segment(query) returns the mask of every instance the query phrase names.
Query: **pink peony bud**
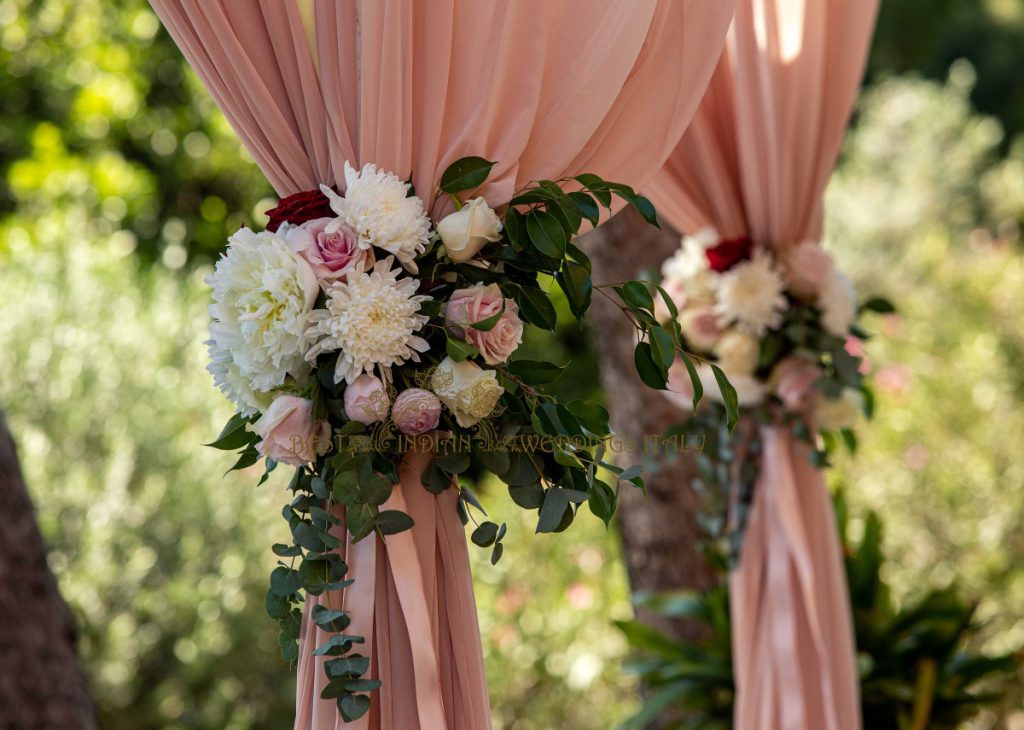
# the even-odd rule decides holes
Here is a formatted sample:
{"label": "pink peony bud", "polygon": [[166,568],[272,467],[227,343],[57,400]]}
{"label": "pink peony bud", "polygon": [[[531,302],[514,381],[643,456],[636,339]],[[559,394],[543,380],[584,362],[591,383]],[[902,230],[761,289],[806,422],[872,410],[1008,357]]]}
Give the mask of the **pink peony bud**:
{"label": "pink peony bud", "polygon": [[390,400],[385,387],[379,378],[364,372],[353,382],[346,387],[344,394],[344,406],[346,416],[351,420],[365,424],[369,424],[380,421],[387,417],[390,407]]}
{"label": "pink peony bud", "polygon": [[423,434],[436,428],[439,422],[441,410],[441,404],[438,398],[434,394],[422,389],[414,388],[406,390],[399,394],[395,401],[391,412],[392,418],[397,428],[404,434],[414,436]]}

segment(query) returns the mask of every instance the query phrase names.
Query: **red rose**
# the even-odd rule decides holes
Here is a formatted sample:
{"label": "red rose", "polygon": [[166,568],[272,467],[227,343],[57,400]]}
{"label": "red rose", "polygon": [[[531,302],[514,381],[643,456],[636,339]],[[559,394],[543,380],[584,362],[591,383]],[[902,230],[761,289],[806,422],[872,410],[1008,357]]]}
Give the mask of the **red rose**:
{"label": "red rose", "polygon": [[272,232],[276,232],[280,225],[285,222],[295,225],[319,218],[332,217],[336,215],[331,208],[329,199],[318,189],[293,194],[281,199],[276,207],[265,212],[269,219],[266,229]]}
{"label": "red rose", "polygon": [[709,248],[705,252],[710,268],[717,272],[723,272],[743,260],[747,259],[751,253],[752,243],[748,236],[729,239],[724,239],[714,246]]}

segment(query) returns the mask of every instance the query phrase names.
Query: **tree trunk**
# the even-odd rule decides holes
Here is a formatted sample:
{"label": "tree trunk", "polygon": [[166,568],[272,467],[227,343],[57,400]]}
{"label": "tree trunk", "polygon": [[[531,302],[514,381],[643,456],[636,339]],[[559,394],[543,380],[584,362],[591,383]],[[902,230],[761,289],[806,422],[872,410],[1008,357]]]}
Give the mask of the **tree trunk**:
{"label": "tree trunk", "polygon": [[[618,518],[630,583],[634,591],[659,591],[684,588],[703,590],[714,586],[718,578],[698,548],[700,534],[695,516],[702,501],[691,485],[697,470],[694,454],[684,451],[671,460],[662,461],[656,471],[646,470],[643,476],[649,493],[646,500],[640,490],[622,490]],[[607,396],[612,427],[623,439],[643,445],[645,435],[660,435],[683,414],[660,393],[649,388],[640,381],[633,364],[634,330],[625,315],[606,297],[596,294],[589,314],[600,359],[601,382]],[[649,226],[630,207],[587,236],[584,245],[593,262],[593,278],[596,283],[607,283],[636,278],[643,270],[656,269],[680,244],[678,235]],[[691,639],[701,635],[701,627],[688,621],[669,620],[659,615],[641,612],[639,618],[674,638]],[[640,463],[644,454],[620,453],[617,457],[624,466]]]}
{"label": "tree trunk", "polygon": [[8,730],[90,730],[97,727],[96,714],[76,652],[76,637],[71,613],[59,594],[56,582],[47,565],[46,547],[35,521],[35,513],[20,472],[15,446],[0,413],[0,728]]}

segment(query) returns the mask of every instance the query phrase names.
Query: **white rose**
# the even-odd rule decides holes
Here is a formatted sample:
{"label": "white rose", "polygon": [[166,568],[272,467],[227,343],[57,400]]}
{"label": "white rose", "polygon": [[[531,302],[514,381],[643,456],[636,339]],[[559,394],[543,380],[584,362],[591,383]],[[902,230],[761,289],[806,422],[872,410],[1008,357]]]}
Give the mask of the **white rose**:
{"label": "white rose", "polygon": [[714,350],[719,365],[729,378],[752,375],[756,369],[759,356],[760,346],[759,340],[751,335],[734,329],[728,332],[720,338]]}
{"label": "white rose", "polygon": [[839,430],[853,427],[856,423],[859,414],[863,412],[864,402],[863,394],[858,390],[847,388],[842,391],[839,398],[820,397],[816,399],[814,415],[814,421],[818,428],[825,430]]}
{"label": "white rose", "polygon": [[492,413],[504,390],[498,383],[495,371],[483,369],[469,360],[457,362],[447,356],[437,367],[431,379],[431,388],[447,408],[452,412],[460,426],[467,428],[472,426]]}
{"label": "white rose", "polygon": [[833,269],[826,278],[819,295],[818,304],[822,312],[822,325],[830,333],[837,336],[843,336],[847,335],[856,313],[856,296],[853,284],[844,274],[837,270]]}
{"label": "white rose", "polygon": [[473,258],[487,243],[499,240],[502,225],[494,210],[489,207],[483,198],[479,197],[467,201],[460,210],[448,215],[437,224],[436,229],[443,242],[449,257],[456,262],[465,262]]}

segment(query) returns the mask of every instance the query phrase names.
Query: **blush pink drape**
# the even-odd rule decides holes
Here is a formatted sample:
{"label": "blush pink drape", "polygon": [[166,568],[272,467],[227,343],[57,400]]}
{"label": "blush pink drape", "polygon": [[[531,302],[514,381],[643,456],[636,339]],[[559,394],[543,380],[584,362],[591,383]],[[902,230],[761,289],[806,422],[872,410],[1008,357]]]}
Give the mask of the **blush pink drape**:
{"label": "blush pink drape", "polygon": [[[344,188],[343,163],[372,163],[411,180],[438,215],[448,201],[433,201],[440,174],[454,159],[475,154],[497,162],[483,193],[493,207],[503,204],[527,181],[590,172],[640,187],[661,166],[693,115],[720,52],[736,0],[340,0],[151,0],[152,6],[266,176],[282,196],[328,183]],[[385,681],[369,714],[351,727],[390,730],[478,730],[491,727],[481,649],[464,535],[456,515],[453,491],[435,498],[420,488],[416,461],[404,473],[388,507],[404,509],[416,520],[411,533],[349,546],[347,558],[356,583],[346,596],[331,595],[320,600],[345,601],[361,634],[366,635],[374,673]],[[307,606],[300,652],[296,729],[329,730],[343,726],[332,702],[319,700],[320,674],[311,652],[318,640]]]}
{"label": "blush pink drape", "polygon": [[[662,217],[683,233],[713,226],[724,238],[748,234],[756,244],[777,247],[807,240],[820,241],[823,223],[823,196],[860,83],[877,10],[877,0],[740,0],[722,57],[695,118],[675,150],[647,190]],[[734,663],[737,691],[735,726],[744,730],[851,730],[860,726],[855,650],[844,571],[829,496],[821,473],[809,465],[805,451],[784,430],[764,428],[762,466],[739,566],[730,577]]]}

